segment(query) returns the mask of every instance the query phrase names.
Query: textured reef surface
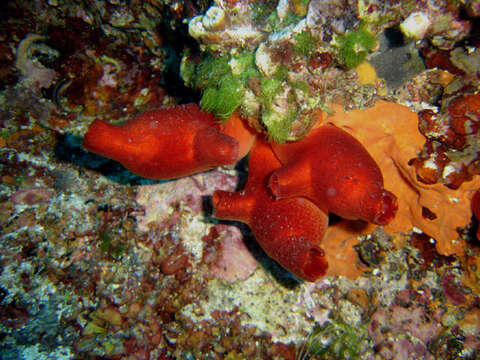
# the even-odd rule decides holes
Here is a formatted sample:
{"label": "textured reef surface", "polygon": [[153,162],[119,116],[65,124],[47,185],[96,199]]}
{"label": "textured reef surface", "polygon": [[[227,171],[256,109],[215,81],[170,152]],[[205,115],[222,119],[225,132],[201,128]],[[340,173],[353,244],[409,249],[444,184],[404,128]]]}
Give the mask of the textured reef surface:
{"label": "textured reef surface", "polygon": [[480,359],[480,127],[480,1],[278,0],[186,0],[37,0],[0,3],[0,359],[180,359]]}

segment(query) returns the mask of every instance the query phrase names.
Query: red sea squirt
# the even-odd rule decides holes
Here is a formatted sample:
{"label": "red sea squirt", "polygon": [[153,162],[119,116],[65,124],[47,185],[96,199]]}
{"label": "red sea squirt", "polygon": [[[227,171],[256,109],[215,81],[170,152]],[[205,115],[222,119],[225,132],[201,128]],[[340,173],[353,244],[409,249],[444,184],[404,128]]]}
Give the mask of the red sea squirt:
{"label": "red sea squirt", "polygon": [[321,243],[328,224],[328,211],[348,219],[360,219],[382,225],[388,223],[394,216],[397,209],[396,196],[383,188],[383,179],[380,169],[362,145],[348,133],[332,125],[323,125],[312,130],[308,136],[298,142],[282,145],[266,143],[264,139],[258,139],[239,116],[234,115],[223,125],[212,115],[201,111],[198,105],[191,104],[143,113],[121,125],[114,125],[96,119],[88,129],[83,144],[86,149],[119,162],[135,174],[152,179],[165,179],[181,177],[222,165],[235,163],[253,147],[250,155],[248,180],[244,190],[236,193],[215,190],[213,201],[216,218],[241,221],[249,225],[257,240],[267,254],[288,270],[305,280],[314,281],[326,273],[328,265]]}
{"label": "red sea squirt", "polygon": [[214,214],[216,218],[226,220],[236,220],[248,224],[258,242],[267,254],[285,268],[301,278],[310,281],[314,281],[324,275],[328,266],[324,252],[320,245],[328,224],[328,215],[306,198],[295,198],[275,200],[266,187],[267,176],[281,165],[268,144],[259,139],[255,144],[250,154],[248,179],[245,190],[238,192],[215,191],[213,195]]}
{"label": "red sea squirt", "polygon": [[397,200],[394,194],[384,189],[382,173],[378,166],[360,142],[343,130],[335,126],[328,124],[315,128],[303,139],[297,142],[280,145],[272,144],[275,153],[284,165],[273,172],[269,179],[269,188],[276,197],[282,199],[303,196],[311,200],[326,212],[331,212],[347,219],[359,219],[381,225],[388,224],[394,217],[398,207]]}
{"label": "red sea squirt", "polygon": [[83,145],[87,150],[112,159],[119,162],[129,170],[142,177],[154,179],[167,179],[181,177],[213,168],[220,165],[233,164],[239,160],[239,141],[233,137],[219,131],[219,124],[212,114],[202,112],[197,104],[189,104],[159,110],[155,110],[143,113],[121,125],[113,125],[98,119],[91,124],[84,138]]}

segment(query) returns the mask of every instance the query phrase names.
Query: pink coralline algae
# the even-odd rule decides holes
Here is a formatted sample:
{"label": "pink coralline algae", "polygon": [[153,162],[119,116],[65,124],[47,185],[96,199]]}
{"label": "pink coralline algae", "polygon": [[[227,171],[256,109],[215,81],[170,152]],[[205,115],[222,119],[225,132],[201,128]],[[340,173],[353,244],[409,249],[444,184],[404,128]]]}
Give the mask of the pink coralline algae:
{"label": "pink coralline algae", "polygon": [[220,224],[215,226],[214,234],[216,238],[212,240],[216,242],[212,249],[208,245],[204,250],[203,260],[208,264],[211,275],[222,280],[232,283],[238,280],[246,280],[256,270],[258,263],[244,243],[242,233],[238,228]]}
{"label": "pink coralline algae", "polygon": [[138,226],[141,231],[148,231],[148,223],[153,222],[159,224],[174,224],[178,219],[180,215],[180,207],[185,211],[199,215],[202,211],[202,197],[209,195],[216,189],[233,190],[237,181],[236,177],[217,171],[210,172],[180,179],[174,182],[167,182],[151,185],[146,185],[139,187],[136,200],[141,205],[143,205],[145,213],[138,220]]}
{"label": "pink coralline algae", "polygon": [[184,250],[183,246],[180,244],[175,250],[162,261],[161,266],[161,270],[163,274],[170,275],[174,274],[178,271],[188,265],[188,254]]}
{"label": "pink coralline algae", "polygon": [[[147,231],[152,224],[171,228],[180,223],[192,230],[196,225],[194,221],[187,214],[199,216],[203,212],[202,200],[205,196],[210,195],[214,189],[234,190],[236,185],[236,177],[217,171],[210,172],[183,178],[172,182],[168,182],[152,185],[145,185],[138,188],[137,202],[144,207],[144,214],[138,217],[138,227],[141,232]],[[202,262],[207,265],[209,276],[229,282],[247,279],[257,268],[257,262],[243,242],[243,235],[238,228],[221,224],[218,224],[210,228],[209,233],[202,238],[203,247]],[[180,268],[187,266],[188,262],[195,258],[188,254],[194,246],[187,247],[179,243],[163,260],[161,264],[161,271],[168,275],[172,275]],[[204,224],[197,227],[200,233],[206,231],[208,225]],[[184,244],[185,239],[181,239]]]}
{"label": "pink coralline algae", "polygon": [[443,276],[441,283],[444,295],[453,305],[461,305],[466,302],[466,298],[462,291],[462,287],[458,283],[454,274],[448,273]]}
{"label": "pink coralline algae", "polygon": [[375,356],[369,359],[383,359],[387,358],[405,360],[413,358],[434,359],[434,356],[428,351],[427,344],[436,338],[442,326],[435,317],[427,313],[422,306],[412,306],[406,307],[395,305],[388,308],[378,308],[372,316],[369,328],[369,332],[377,352]]}
{"label": "pink coralline algae", "polygon": [[13,194],[11,198],[12,202],[16,205],[34,205],[40,203],[44,203],[50,201],[53,195],[53,191],[49,189],[40,187],[35,187],[33,188],[28,188],[19,190]]}

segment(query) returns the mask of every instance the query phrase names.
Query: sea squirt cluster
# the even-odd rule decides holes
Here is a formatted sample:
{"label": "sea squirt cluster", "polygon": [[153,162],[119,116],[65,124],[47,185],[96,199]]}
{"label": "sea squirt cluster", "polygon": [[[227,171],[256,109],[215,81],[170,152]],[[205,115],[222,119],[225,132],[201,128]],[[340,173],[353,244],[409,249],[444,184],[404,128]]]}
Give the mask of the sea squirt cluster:
{"label": "sea squirt cluster", "polygon": [[[215,215],[218,219],[243,221],[250,226],[258,242],[267,253],[284,267],[302,279],[314,281],[325,274],[328,264],[321,243],[328,224],[328,212],[350,219],[360,219],[382,225],[389,223],[395,215],[397,208],[396,196],[383,188],[383,179],[380,169],[362,145],[344,130],[328,124],[315,128],[304,140],[296,143],[270,146],[260,135],[253,146],[249,160],[249,175],[245,189],[237,193],[217,191],[212,195]],[[91,125],[84,138],[83,146],[90,151],[115,159],[136,174],[155,179],[166,179],[187,175],[239,160],[252,145],[256,136],[235,116],[223,125],[209,114],[202,112],[197,105],[191,104],[141,114],[121,125],[111,125],[98,119]],[[237,121],[237,126],[228,125]]]}

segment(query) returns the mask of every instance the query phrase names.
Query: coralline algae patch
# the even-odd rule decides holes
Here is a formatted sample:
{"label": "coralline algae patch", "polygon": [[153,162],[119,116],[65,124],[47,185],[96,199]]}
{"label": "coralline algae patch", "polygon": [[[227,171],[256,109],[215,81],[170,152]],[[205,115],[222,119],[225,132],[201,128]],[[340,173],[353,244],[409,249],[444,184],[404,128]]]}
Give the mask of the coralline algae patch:
{"label": "coralline algae patch", "polygon": [[258,267],[258,261],[253,255],[251,251],[247,248],[243,234],[239,228],[226,225],[218,225],[210,229],[209,234],[201,239],[207,241],[211,238],[210,234],[217,235],[219,240],[215,241],[214,246],[209,246],[208,242],[204,244],[203,261],[209,266],[210,276],[224,280],[229,283],[232,283],[239,280],[247,280]]}
{"label": "coralline algae patch", "polygon": [[[242,235],[239,229],[222,225],[215,225],[215,230],[211,229],[212,225],[203,210],[203,205],[207,196],[211,195],[213,189],[234,190],[238,177],[219,171],[209,172],[159,184],[142,186],[138,188],[136,200],[144,209],[144,214],[137,217],[139,231],[143,233],[147,232],[154,226],[164,228],[166,232],[172,232],[185,250],[186,253],[191,254],[193,266],[197,266],[202,263],[208,264],[211,275],[218,277],[229,282],[248,278],[257,266],[257,262],[246,247],[242,239]],[[215,244],[207,243],[210,238]]]}
{"label": "coralline algae patch", "polygon": [[[183,208],[183,213],[190,213],[195,216],[201,215],[203,210],[202,201],[203,196],[212,195],[209,192],[214,186],[223,189],[234,189],[237,182],[237,177],[218,171],[214,171],[195,175],[176,180],[162,182],[158,184],[142,186],[138,187],[137,198],[137,202],[144,207],[145,211],[144,216],[138,218],[138,227],[140,231],[148,231],[148,225],[151,221],[163,224],[168,224],[170,217],[173,217],[170,223],[174,224]],[[177,210],[177,214],[173,213]]]}
{"label": "coralline algae patch", "polygon": [[230,311],[236,308],[242,315],[242,326],[255,326],[257,334],[265,332],[271,335],[272,340],[286,342],[297,341],[308,333],[312,326],[312,322],[307,319],[308,315],[305,309],[296,306],[298,302],[298,294],[286,288],[277,285],[266,278],[264,271],[258,270],[245,281],[227,284],[218,280],[209,282],[208,295],[208,301],[190,305],[181,310],[183,314],[197,321],[211,318],[212,312],[219,309]]}
{"label": "coralline algae patch", "polygon": [[[246,280],[229,284],[220,280],[211,280],[208,285],[208,300],[188,305],[181,310],[182,314],[197,322],[204,320],[212,320],[212,313],[221,309],[228,311],[239,311],[242,326],[255,328],[256,334],[268,333],[273,341],[278,342],[300,344],[312,330],[314,326],[328,322],[332,313],[341,312],[348,323],[362,323],[363,310],[359,306],[348,300],[342,299],[340,293],[356,286],[361,286],[362,282],[355,282],[341,278],[337,280],[325,278],[313,284],[306,283],[298,284],[294,288],[282,286],[271,280],[271,276],[266,273],[264,268],[260,267],[253,275]],[[330,297],[337,290],[338,299]],[[364,347],[368,347],[366,341]]]}

